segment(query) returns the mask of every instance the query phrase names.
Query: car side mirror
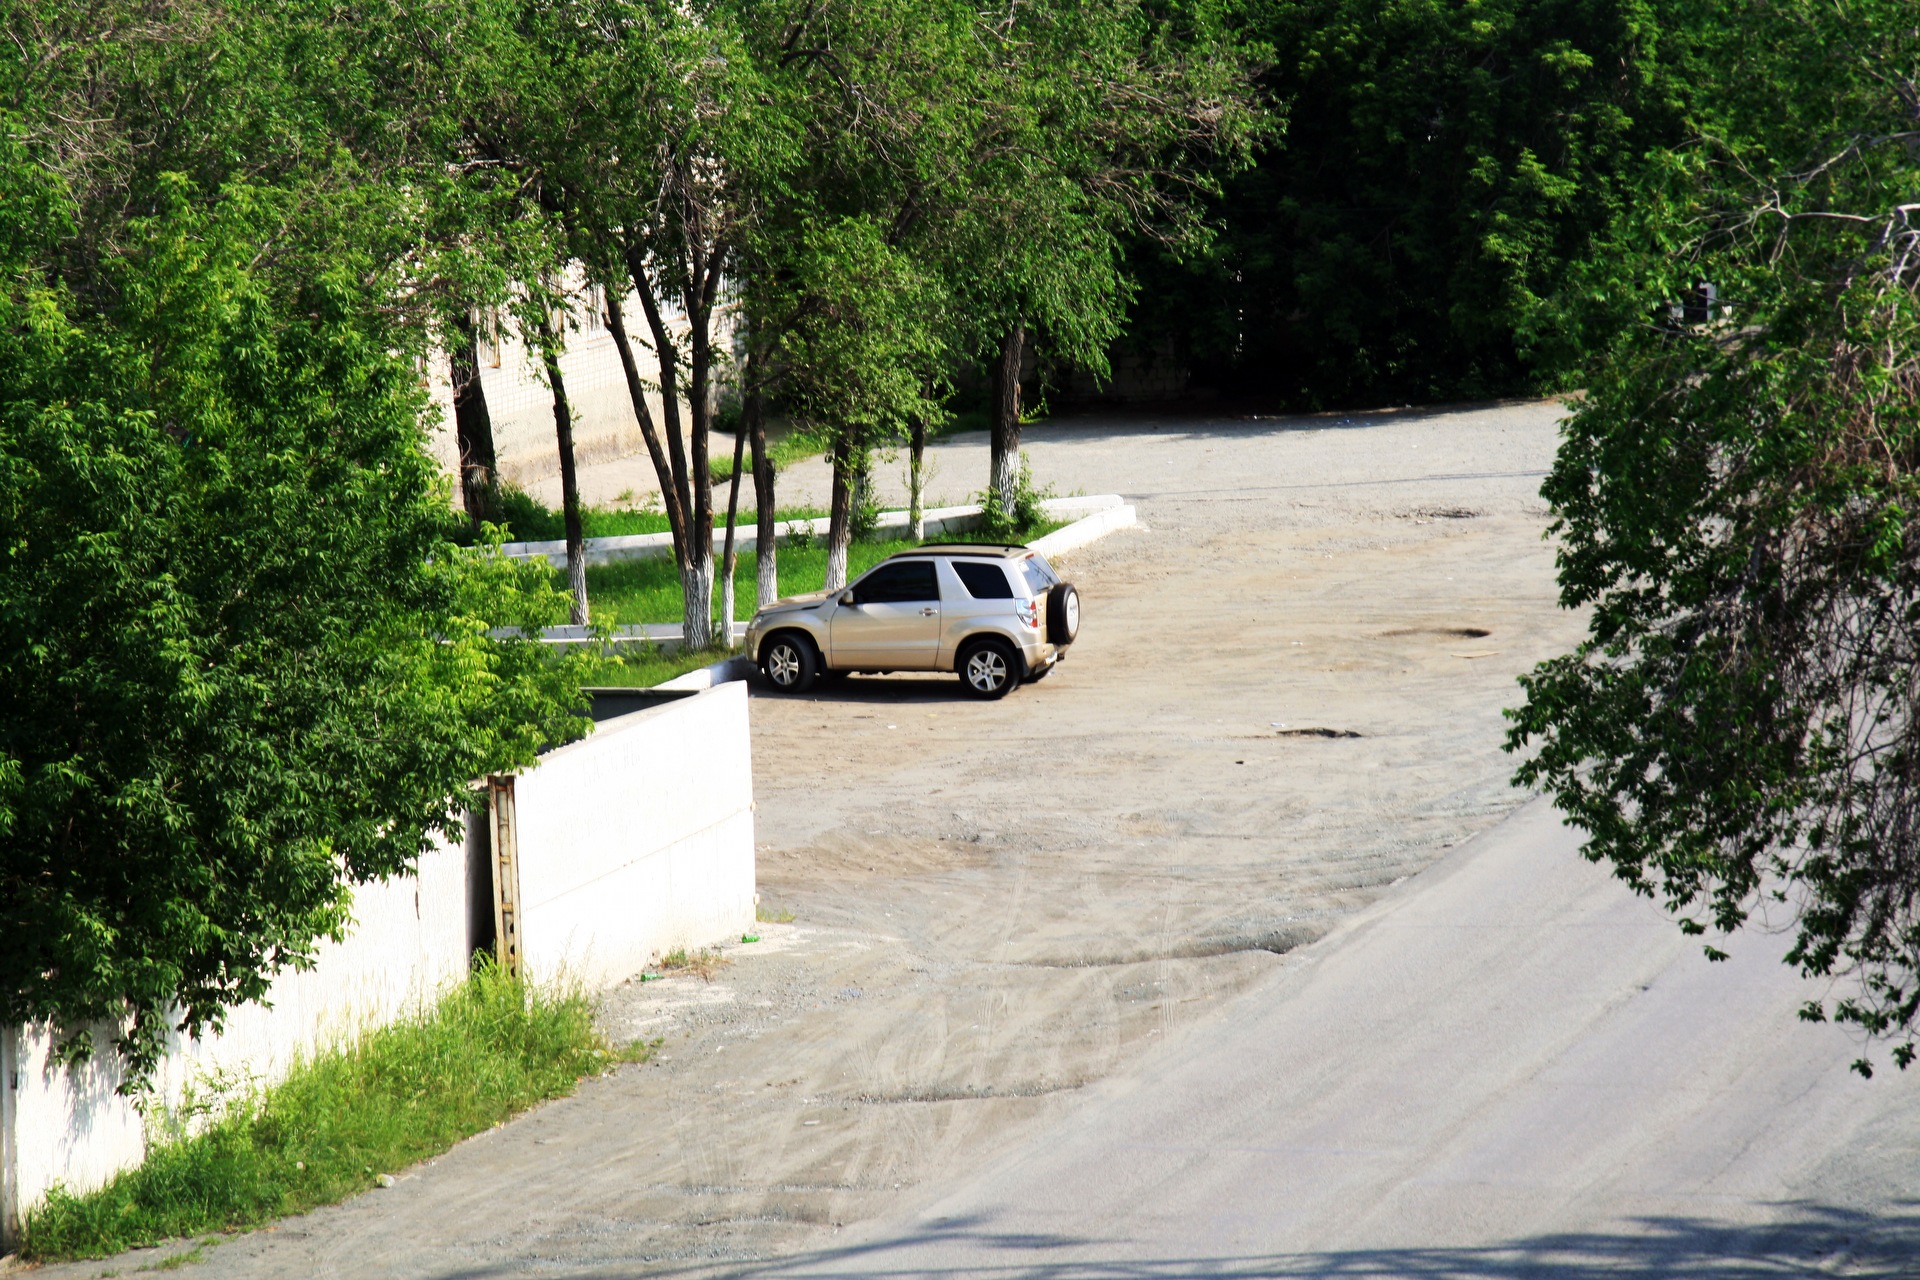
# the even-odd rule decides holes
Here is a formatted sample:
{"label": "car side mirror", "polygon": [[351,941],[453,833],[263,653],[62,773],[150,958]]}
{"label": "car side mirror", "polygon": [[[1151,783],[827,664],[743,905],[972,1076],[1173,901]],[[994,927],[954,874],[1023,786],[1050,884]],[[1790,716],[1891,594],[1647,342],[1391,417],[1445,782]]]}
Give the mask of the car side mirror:
{"label": "car side mirror", "polygon": [[850,590],[843,593],[839,599],[839,604],[846,606],[856,605],[857,603],[854,592]]}

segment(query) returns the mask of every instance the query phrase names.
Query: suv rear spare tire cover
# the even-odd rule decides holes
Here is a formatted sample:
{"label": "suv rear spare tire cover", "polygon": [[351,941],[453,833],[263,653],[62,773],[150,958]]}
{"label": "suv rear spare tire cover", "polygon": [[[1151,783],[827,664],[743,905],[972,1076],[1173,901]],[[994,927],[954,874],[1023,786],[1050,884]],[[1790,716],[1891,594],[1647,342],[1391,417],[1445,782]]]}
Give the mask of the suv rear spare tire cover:
{"label": "suv rear spare tire cover", "polygon": [[1071,583],[1063,582],[1051,588],[1046,606],[1048,642],[1058,646],[1070,645],[1076,638],[1080,620],[1080,607],[1076,589]]}

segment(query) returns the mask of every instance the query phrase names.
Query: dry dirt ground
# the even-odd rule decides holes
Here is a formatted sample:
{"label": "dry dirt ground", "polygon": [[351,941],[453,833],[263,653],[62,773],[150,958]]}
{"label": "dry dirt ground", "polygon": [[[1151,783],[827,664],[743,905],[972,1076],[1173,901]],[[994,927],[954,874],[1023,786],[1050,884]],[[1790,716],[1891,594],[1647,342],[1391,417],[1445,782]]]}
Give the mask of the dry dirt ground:
{"label": "dry dirt ground", "polygon": [[[1089,1083],[1177,1054],[1186,1029],[1287,962],[1284,955],[1522,803],[1500,745],[1517,675],[1576,640],[1580,622],[1557,608],[1539,484],[1556,444],[1557,404],[1278,420],[1076,419],[1030,432],[1035,475],[1063,492],[1123,492],[1148,528],[1112,536],[1061,565],[1084,593],[1083,637],[1054,676],[995,704],[966,701],[955,678],[860,678],[813,698],[754,697],[752,708],[762,911],[790,912],[713,975],[627,985],[608,995],[604,1017],[615,1035],[665,1040],[655,1063],[629,1067],[403,1175],[396,1186],[210,1249],[194,1274],[255,1277],[725,1274],[734,1265],[825,1244],[843,1225],[899,1212],[1076,1107]],[[939,447],[937,491],[986,472],[983,443],[963,437]]]}

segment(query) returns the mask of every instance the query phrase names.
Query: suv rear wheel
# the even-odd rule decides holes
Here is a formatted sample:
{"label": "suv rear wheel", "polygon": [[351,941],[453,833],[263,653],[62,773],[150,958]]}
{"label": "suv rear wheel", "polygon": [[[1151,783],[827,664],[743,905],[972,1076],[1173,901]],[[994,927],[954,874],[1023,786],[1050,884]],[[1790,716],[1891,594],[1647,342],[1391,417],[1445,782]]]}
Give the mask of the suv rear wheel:
{"label": "suv rear wheel", "polygon": [[1021,679],[1019,658],[1010,646],[999,640],[981,640],[967,646],[959,656],[957,666],[962,683],[970,694],[983,699],[995,699],[1005,696]]}
{"label": "suv rear wheel", "polygon": [[819,672],[819,664],[811,643],[792,632],[773,636],[764,646],[761,655],[761,668],[769,683],[781,692],[798,694],[807,691],[813,684]]}

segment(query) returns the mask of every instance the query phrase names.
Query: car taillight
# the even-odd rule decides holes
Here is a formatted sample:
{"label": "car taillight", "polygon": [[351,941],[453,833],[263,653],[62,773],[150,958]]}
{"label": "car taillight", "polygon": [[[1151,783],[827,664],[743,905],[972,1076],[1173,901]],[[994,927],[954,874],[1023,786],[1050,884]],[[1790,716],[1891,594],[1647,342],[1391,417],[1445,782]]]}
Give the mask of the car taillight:
{"label": "car taillight", "polygon": [[1039,599],[1030,599],[1021,608],[1020,615],[1022,620],[1028,627],[1037,629],[1040,624],[1041,605]]}

